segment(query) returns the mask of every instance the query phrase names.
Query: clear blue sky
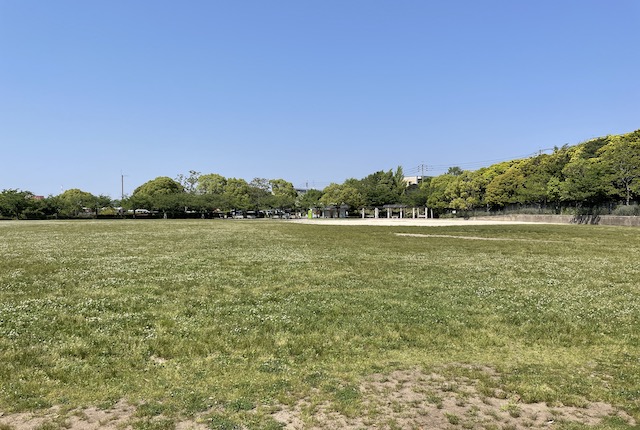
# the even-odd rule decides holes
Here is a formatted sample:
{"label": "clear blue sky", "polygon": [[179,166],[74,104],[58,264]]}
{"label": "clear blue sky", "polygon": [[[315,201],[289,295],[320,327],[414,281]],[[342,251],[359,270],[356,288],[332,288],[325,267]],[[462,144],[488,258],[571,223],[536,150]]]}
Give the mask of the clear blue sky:
{"label": "clear blue sky", "polygon": [[155,176],[175,177],[190,170],[240,178],[283,178],[299,186],[323,186],[402,166],[408,174],[424,163],[431,174],[441,173],[450,165],[473,168],[602,135],[632,132],[640,127],[640,0],[437,0],[244,0],[240,1],[80,0],[0,0],[0,189],[17,188],[48,196],[72,188],[120,197],[121,172],[125,174],[125,194]]}

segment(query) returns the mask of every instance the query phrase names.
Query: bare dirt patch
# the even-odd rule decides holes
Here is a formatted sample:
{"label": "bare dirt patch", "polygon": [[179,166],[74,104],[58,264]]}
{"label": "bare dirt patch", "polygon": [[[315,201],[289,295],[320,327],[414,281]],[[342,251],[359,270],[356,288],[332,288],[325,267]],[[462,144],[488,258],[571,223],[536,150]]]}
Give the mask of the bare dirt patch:
{"label": "bare dirt patch", "polygon": [[133,415],[136,409],[122,400],[112,408],[105,410],[93,407],[65,412],[58,407],[54,407],[46,411],[38,413],[22,413],[3,415],[0,416],[0,424],[8,429],[21,430],[31,430],[41,428],[64,428],[78,430],[85,430],[102,429],[113,430],[122,429]]}
{"label": "bare dirt patch", "polygon": [[289,430],[310,429],[314,430],[339,428],[346,429],[378,428],[383,429],[484,429],[488,430],[509,429],[514,430],[537,429],[549,429],[560,423],[577,423],[587,425],[597,425],[605,418],[616,416],[632,425],[636,424],[634,418],[606,403],[589,403],[580,408],[561,405],[549,405],[545,403],[523,404],[517,396],[509,396],[499,390],[488,395],[478,392],[478,381],[466,378],[449,379],[437,374],[426,374],[416,370],[404,371],[396,371],[388,375],[376,374],[370,376],[359,387],[364,413],[356,417],[349,417],[337,411],[335,407],[326,402],[313,405],[310,400],[302,400],[292,407],[284,407],[273,416]]}
{"label": "bare dirt patch", "polygon": [[[497,388],[487,389],[486,381],[498,380],[498,376],[492,369],[478,366],[467,366],[476,375],[481,375],[484,382],[472,377],[448,377],[438,373],[429,374],[418,370],[400,370],[387,374],[373,374],[363,380],[357,387],[359,407],[346,413],[327,400],[326,396],[318,395],[320,402],[310,398],[302,399],[292,406],[281,404],[271,416],[287,430],[356,429],[372,428],[385,429],[422,429],[503,430],[552,429],[562,423],[575,423],[590,426],[600,424],[605,418],[616,417],[632,426],[637,424],[633,417],[609,404],[600,402],[586,403],[581,407],[541,403],[526,404],[515,394],[509,394]],[[0,414],[0,430],[31,430],[59,428],[73,430],[131,430],[136,420],[136,408],[122,400],[112,408],[105,410],[93,407],[68,411],[55,407],[41,413]],[[208,428],[202,416],[187,420],[175,422],[175,430],[204,430]]]}
{"label": "bare dirt patch", "polygon": [[[86,430],[129,430],[133,428],[133,424],[136,420],[136,408],[123,400],[107,410],[94,407],[64,411],[57,407],[38,413],[27,413],[5,414],[0,413],[0,430],[28,430],[51,429]],[[184,420],[176,423],[175,430],[206,430],[207,426],[194,420]],[[160,415],[157,420],[163,419]]]}
{"label": "bare dirt patch", "polygon": [[500,241],[515,241],[530,242],[553,243],[560,243],[560,241],[537,240],[533,239],[504,238],[490,237],[466,236],[453,235],[435,234],[426,234],[404,233],[394,233],[398,236],[414,237],[435,238],[450,238],[468,240]]}
{"label": "bare dirt patch", "polygon": [[480,219],[448,218],[444,219],[405,218],[315,218],[311,219],[297,219],[286,222],[317,225],[327,225],[360,226],[364,225],[373,226],[427,226],[431,227],[446,226],[469,226],[492,225],[512,225],[535,224],[540,224],[540,222],[529,222],[500,219],[492,220]]}

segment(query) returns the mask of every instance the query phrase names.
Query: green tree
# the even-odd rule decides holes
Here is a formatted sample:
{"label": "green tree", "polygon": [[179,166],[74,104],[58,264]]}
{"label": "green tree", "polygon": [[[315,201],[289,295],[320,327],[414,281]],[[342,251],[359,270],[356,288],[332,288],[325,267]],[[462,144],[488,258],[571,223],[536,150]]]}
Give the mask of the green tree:
{"label": "green tree", "polygon": [[122,207],[126,209],[132,210],[139,209],[146,209],[151,210],[155,208],[155,202],[153,197],[147,194],[141,193],[134,193],[129,197],[124,199],[121,203]]}
{"label": "green tree", "polygon": [[608,138],[608,143],[600,148],[597,153],[605,171],[606,178],[613,187],[610,194],[622,196],[625,200],[625,204],[629,205],[632,198],[637,189],[640,176],[640,130],[621,136],[612,136]]}
{"label": "green tree", "polygon": [[520,161],[514,161],[504,172],[496,176],[487,184],[485,196],[485,201],[489,206],[498,207],[503,207],[509,204],[521,203],[525,202],[522,192],[525,180],[523,172],[520,169]]}
{"label": "green tree", "polygon": [[167,195],[185,192],[183,185],[174,180],[165,176],[160,176],[143,184],[134,190],[133,195],[145,195],[153,198],[162,195]]}
{"label": "green tree", "polygon": [[410,207],[419,207],[427,205],[427,201],[429,194],[429,185],[432,178],[428,177],[423,177],[421,184],[407,186],[404,195],[401,200],[401,203],[405,204]]}
{"label": "green tree", "polygon": [[361,180],[357,186],[353,184],[356,188],[359,188],[367,206],[380,206],[387,204],[397,203],[399,199],[399,196],[396,191],[395,182],[391,169],[389,172],[379,171],[371,174]]}
{"label": "green tree", "polygon": [[250,199],[251,188],[245,179],[229,178],[226,183],[223,195],[232,209],[246,210],[251,208],[251,197]]}
{"label": "green tree", "polygon": [[158,210],[167,213],[171,213],[184,212],[185,207],[188,206],[186,199],[186,194],[182,185],[169,177],[161,176],[147,182],[136,188],[131,196],[127,201],[125,206],[130,209],[139,209]]}
{"label": "green tree", "polygon": [[572,150],[566,144],[559,148],[555,147],[552,154],[544,155],[542,162],[547,173],[547,182],[544,188],[546,203],[552,202],[556,211],[560,211],[562,202],[563,184],[565,177],[563,173],[564,169],[571,159]]}
{"label": "green tree", "polygon": [[553,202],[557,211],[560,209],[560,203],[562,199],[562,184],[559,178],[555,176],[551,176],[546,186],[546,192],[548,201]]}
{"label": "green tree", "polygon": [[386,171],[379,171],[371,174],[359,181],[351,179],[349,185],[359,190],[364,200],[363,204],[367,206],[382,206],[386,204],[392,204],[399,203],[407,188],[407,184],[404,180],[404,175],[401,167],[397,167],[395,174],[392,170]]}
{"label": "green tree", "polygon": [[402,166],[398,166],[394,174],[394,182],[397,194],[401,197],[403,195],[408,185],[404,178],[405,178]]}
{"label": "green tree", "polygon": [[320,199],[320,203],[325,206],[336,205],[341,205],[345,204],[352,208],[362,207],[364,200],[359,190],[354,186],[345,184],[341,185],[334,183],[332,183],[323,190],[323,194]]}
{"label": "green tree", "polygon": [[198,188],[199,179],[202,173],[192,170],[190,170],[188,175],[179,174],[176,179],[177,182],[181,184],[185,192],[192,194],[196,193]]}
{"label": "green tree", "polygon": [[5,189],[0,194],[0,215],[18,219],[22,217],[25,210],[26,210],[33,205],[33,194],[28,191],[22,191],[15,189]]}
{"label": "green tree", "polygon": [[451,202],[446,193],[447,188],[457,179],[453,174],[445,174],[432,178],[429,184],[429,194],[427,200],[427,206],[438,213],[442,213],[447,209],[451,208]]}
{"label": "green tree", "polygon": [[225,211],[231,209],[231,207],[224,195],[216,193],[209,194],[199,194],[192,197],[195,197],[192,207],[196,210],[207,211],[211,211],[220,210]]}
{"label": "green tree", "polygon": [[464,170],[457,166],[452,166],[451,168],[450,166],[446,174],[456,176],[462,175],[463,171]]}
{"label": "green tree", "polygon": [[516,190],[517,195],[516,200],[525,204],[536,204],[540,207],[545,207],[548,199],[548,183],[551,177],[551,167],[550,163],[551,159],[549,155],[541,154],[541,155],[522,160],[517,166],[523,176],[522,186]]}
{"label": "green tree", "polygon": [[227,182],[226,178],[218,174],[207,174],[199,176],[197,187],[197,192],[200,194],[214,194],[223,195],[225,187]]}
{"label": "green tree", "polygon": [[263,209],[272,206],[273,202],[270,183],[268,179],[262,178],[254,178],[249,184],[249,191],[250,205],[254,210]]}
{"label": "green tree", "polygon": [[294,208],[297,196],[297,192],[293,184],[283,179],[273,179],[269,181],[273,198],[272,206],[275,208],[285,209]]}
{"label": "green tree", "polygon": [[578,145],[573,147],[572,149],[576,150],[580,153],[580,157],[585,159],[596,158],[600,149],[607,144],[609,140],[609,136],[605,137],[600,137],[591,139],[587,141],[583,142]]}
{"label": "green tree", "polygon": [[296,204],[297,207],[306,211],[306,210],[314,208],[321,206],[320,200],[323,194],[322,191],[314,189],[309,189],[299,198]]}
{"label": "green tree", "polygon": [[84,208],[88,208],[95,213],[100,204],[101,200],[100,198],[88,192],[86,192],[76,188],[77,189],[69,189],[58,195],[56,200],[58,205],[60,215],[70,217],[75,217],[84,212]]}
{"label": "green tree", "polygon": [[28,219],[44,219],[48,217],[55,216],[58,210],[55,202],[55,198],[51,196],[47,197],[49,198],[39,199],[32,197],[28,198],[28,205],[22,212],[22,216]]}
{"label": "green tree", "polygon": [[453,180],[449,182],[444,192],[445,197],[449,202],[449,206],[454,209],[466,211],[472,210],[481,205],[483,195],[483,189],[486,184],[482,181],[481,172],[463,171],[460,175],[455,175]]}
{"label": "green tree", "polygon": [[176,192],[177,193],[163,194],[158,194],[152,197],[152,209],[174,216],[183,217],[186,210],[191,210],[196,209],[192,206],[197,206],[196,199],[198,197],[188,193]]}
{"label": "green tree", "polygon": [[565,145],[560,148],[555,147],[553,153],[546,156],[545,165],[548,172],[552,177],[556,177],[561,181],[563,180],[562,171],[569,162],[571,158],[571,151],[569,150],[569,146],[565,144]]}
{"label": "green tree", "polygon": [[577,207],[585,205],[594,205],[603,201],[606,194],[606,188],[605,184],[602,180],[603,166],[594,158],[583,158],[579,156],[575,156],[563,169],[563,174],[565,179],[560,185],[560,195],[562,200],[566,202],[572,202]]}

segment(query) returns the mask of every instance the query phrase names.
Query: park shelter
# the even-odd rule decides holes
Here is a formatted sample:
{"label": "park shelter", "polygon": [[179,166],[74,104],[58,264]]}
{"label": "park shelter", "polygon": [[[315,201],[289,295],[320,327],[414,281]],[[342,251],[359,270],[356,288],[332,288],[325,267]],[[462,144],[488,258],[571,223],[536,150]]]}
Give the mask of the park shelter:
{"label": "park shelter", "polygon": [[322,218],[347,218],[349,206],[345,204],[340,205],[331,205],[327,206],[322,209]]}
{"label": "park shelter", "polygon": [[[366,208],[364,207],[360,210],[362,218],[410,218],[429,218],[428,207],[412,207],[410,208],[405,205],[397,204],[389,204],[382,207]],[[430,217],[433,218],[433,212]]]}
{"label": "park shelter", "polygon": [[405,217],[405,213],[407,206],[402,204],[388,204],[383,206],[383,209],[387,211],[386,212],[387,218],[403,218]]}

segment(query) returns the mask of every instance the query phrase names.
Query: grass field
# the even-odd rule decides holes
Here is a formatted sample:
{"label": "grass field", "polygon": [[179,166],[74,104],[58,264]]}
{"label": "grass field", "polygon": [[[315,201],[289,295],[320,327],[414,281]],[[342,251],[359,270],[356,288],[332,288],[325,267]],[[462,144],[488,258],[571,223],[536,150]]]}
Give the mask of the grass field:
{"label": "grass field", "polygon": [[[306,225],[286,222],[210,220],[86,221],[82,222],[0,222],[0,410],[0,430],[29,424],[7,418],[29,410],[45,418],[29,422],[36,429],[71,428],[70,420],[95,407],[104,410],[125,405],[132,407],[118,428],[151,429],[196,428],[226,429],[243,428],[419,428],[514,429],[553,424],[554,428],[637,428],[640,417],[640,230],[632,228],[539,225],[456,227],[395,227]],[[603,407],[601,419],[591,422],[579,419],[594,403]],[[530,410],[535,403],[548,409]]]}

